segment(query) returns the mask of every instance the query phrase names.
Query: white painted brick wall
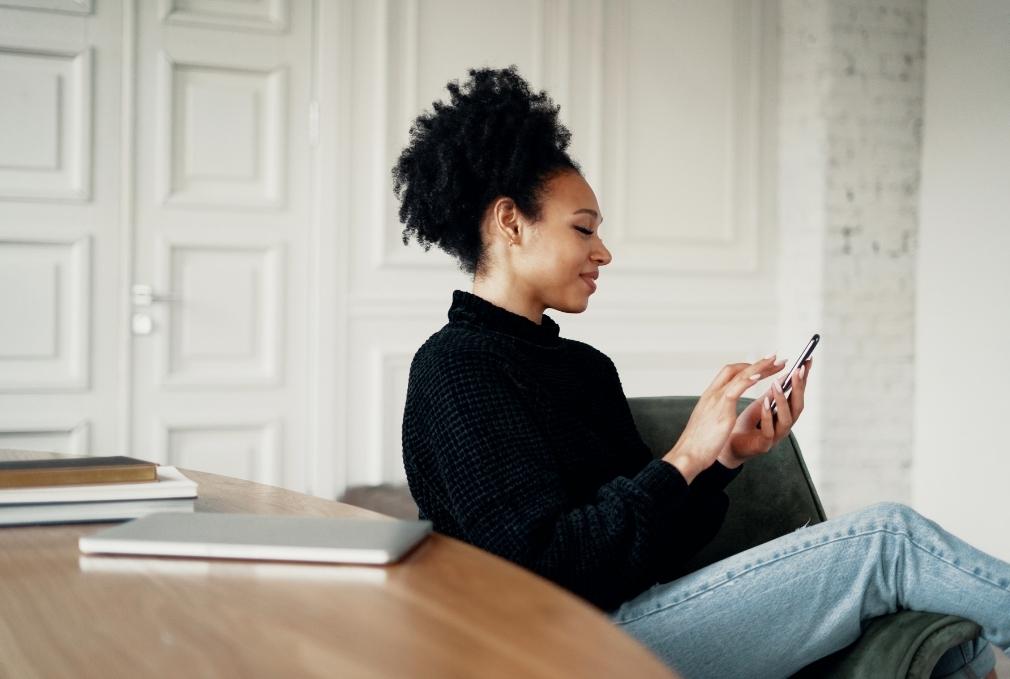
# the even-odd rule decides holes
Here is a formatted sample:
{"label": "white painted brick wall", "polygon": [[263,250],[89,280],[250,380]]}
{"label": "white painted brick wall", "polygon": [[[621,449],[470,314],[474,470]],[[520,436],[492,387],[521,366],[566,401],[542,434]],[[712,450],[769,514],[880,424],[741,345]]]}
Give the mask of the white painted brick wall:
{"label": "white painted brick wall", "polygon": [[[923,0],[783,0],[780,4],[781,49],[779,145],[780,291],[780,347],[800,346],[811,329],[822,333],[806,409],[796,431],[829,517],[881,500],[910,501],[914,403],[915,259],[922,114],[925,12]],[[800,276],[791,263],[804,259]]]}

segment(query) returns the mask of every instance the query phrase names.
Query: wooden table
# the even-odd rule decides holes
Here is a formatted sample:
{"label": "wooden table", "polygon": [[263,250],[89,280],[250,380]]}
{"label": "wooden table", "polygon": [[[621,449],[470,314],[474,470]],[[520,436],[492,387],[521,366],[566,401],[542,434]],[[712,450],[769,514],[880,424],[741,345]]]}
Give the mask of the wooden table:
{"label": "wooden table", "polygon": [[[676,677],[660,661],[588,603],[524,569],[460,541],[433,533],[401,562],[384,567],[195,559],[82,555],[77,540],[110,524],[0,527],[0,677],[255,677],[566,677]],[[390,519],[375,512],[274,487],[197,471],[181,470],[200,485],[197,511],[258,513]]]}

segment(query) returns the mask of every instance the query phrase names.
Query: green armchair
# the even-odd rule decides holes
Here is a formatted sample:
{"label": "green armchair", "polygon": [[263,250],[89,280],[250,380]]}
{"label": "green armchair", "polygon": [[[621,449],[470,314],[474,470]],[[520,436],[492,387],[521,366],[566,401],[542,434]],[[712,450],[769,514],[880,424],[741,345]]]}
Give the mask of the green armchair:
{"label": "green armchair", "polygon": [[[685,565],[682,573],[688,573],[725,558],[793,531],[807,523],[814,524],[827,519],[803,460],[795,437],[791,434],[768,453],[747,463],[747,469],[726,488],[730,503],[725,522],[716,537]],[[957,616],[911,611],[901,611],[872,620],[855,643],[806,667],[793,677],[821,677],[833,679],[873,677],[928,679],[938,660],[948,649],[978,637],[982,631],[978,624]],[[628,400],[637,427],[643,439],[656,457],[661,457],[681,434],[698,397],[635,397]],[[753,399],[742,398],[737,409],[741,412]]]}

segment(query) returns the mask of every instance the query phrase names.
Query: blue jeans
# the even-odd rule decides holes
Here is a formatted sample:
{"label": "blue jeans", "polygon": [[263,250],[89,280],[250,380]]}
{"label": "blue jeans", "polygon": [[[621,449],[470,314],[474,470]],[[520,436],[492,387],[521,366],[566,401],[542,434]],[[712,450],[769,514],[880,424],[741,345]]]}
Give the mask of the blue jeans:
{"label": "blue jeans", "polygon": [[954,614],[979,623],[982,637],[947,651],[934,670],[933,677],[985,677],[996,665],[990,641],[1004,649],[1010,648],[1010,565],[975,548],[903,504],[886,501],[797,530],[669,582],[655,585],[610,613],[613,621],[687,679],[710,677],[788,677],[805,666],[854,642],[870,619],[904,609]]}

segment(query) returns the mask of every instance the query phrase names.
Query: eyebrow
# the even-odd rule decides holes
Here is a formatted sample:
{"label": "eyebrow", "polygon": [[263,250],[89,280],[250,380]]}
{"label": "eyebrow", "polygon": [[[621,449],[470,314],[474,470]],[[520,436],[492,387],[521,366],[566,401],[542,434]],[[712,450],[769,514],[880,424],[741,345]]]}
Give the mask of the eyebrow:
{"label": "eyebrow", "polygon": [[582,208],[577,210],[572,214],[577,214],[584,213],[591,214],[594,218],[599,218],[599,213],[595,210],[588,208]]}

